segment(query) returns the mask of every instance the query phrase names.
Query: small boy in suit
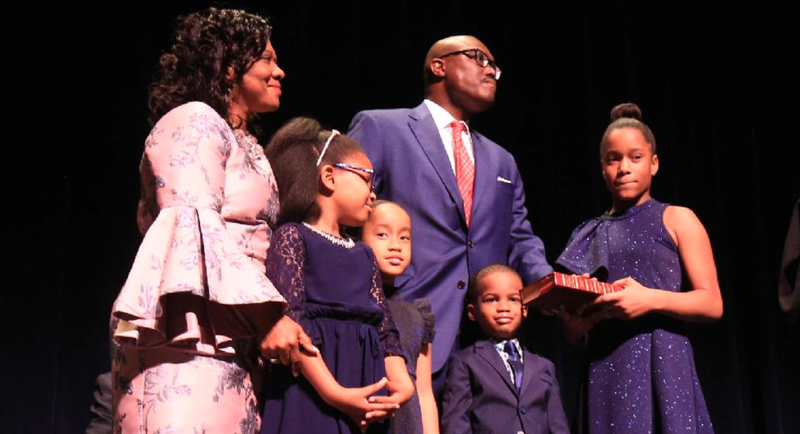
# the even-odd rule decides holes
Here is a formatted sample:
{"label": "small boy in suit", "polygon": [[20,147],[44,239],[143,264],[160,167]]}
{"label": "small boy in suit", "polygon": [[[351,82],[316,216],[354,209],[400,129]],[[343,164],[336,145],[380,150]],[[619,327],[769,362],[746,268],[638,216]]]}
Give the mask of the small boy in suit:
{"label": "small boy in suit", "polygon": [[527,314],[527,307],[523,305],[520,291],[523,286],[520,276],[509,266],[494,264],[481,269],[472,280],[468,295],[467,312],[469,319],[478,323],[484,335],[476,343],[454,354],[449,363],[443,399],[442,428],[444,434],[484,433],[537,434],[569,434],[569,428],[561,400],[553,362],[527,351],[516,338],[522,322]]}

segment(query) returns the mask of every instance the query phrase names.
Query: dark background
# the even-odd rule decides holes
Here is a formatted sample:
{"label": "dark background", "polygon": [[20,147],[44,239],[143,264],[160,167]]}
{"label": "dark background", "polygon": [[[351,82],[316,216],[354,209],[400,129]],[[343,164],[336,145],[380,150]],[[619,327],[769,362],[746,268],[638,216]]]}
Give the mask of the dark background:
{"label": "dark background", "polygon": [[[800,424],[797,409],[800,391],[800,332],[778,308],[776,297],[780,257],[792,207],[800,195],[797,128],[797,31],[787,12],[760,3],[757,10],[724,8],[703,12],[690,5],[652,6],[645,11],[637,2],[608,2],[600,7],[534,5],[530,14],[502,2],[334,2],[324,5],[306,1],[278,4],[263,1],[232,4],[273,18],[275,48],[286,75],[281,111],[261,117],[264,144],[273,130],[293,116],[311,115],[333,128],[346,130],[352,116],[361,109],[416,106],[422,99],[421,74],[424,53],[436,39],[454,34],[473,34],[484,41],[503,70],[494,109],[474,119],[472,125],[515,155],[525,183],[531,222],[554,261],[575,225],[606,210],[610,203],[599,173],[598,144],[613,105],[630,100],[639,104],[657,139],[661,167],[652,194],[659,200],[692,208],[707,227],[714,249],[725,306],[724,318],[718,323],[690,325],[689,331],[706,400],[718,433],[796,433]],[[89,8],[67,6],[6,16],[7,22],[23,21],[25,29],[6,36],[6,107],[15,115],[7,118],[1,189],[4,253],[2,303],[4,314],[2,433],[79,432],[86,426],[94,376],[109,369],[107,323],[111,304],[125,279],[140,239],[135,225],[139,159],[147,132],[146,89],[159,54],[168,47],[171,24],[177,15],[204,8],[209,3],[181,4],[157,2]],[[554,321],[536,316],[526,325],[540,352],[560,365],[567,410],[574,414],[575,350],[561,341]]]}

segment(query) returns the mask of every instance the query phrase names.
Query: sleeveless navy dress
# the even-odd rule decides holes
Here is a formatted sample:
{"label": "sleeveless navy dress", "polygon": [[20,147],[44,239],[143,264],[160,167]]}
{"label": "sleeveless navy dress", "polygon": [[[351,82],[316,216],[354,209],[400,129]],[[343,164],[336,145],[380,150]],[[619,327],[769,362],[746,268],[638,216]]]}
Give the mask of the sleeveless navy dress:
{"label": "sleeveless navy dress", "polygon": [[[590,434],[685,433],[714,433],[697,375],[691,344],[683,332],[682,322],[657,314],[649,314],[631,321],[611,319],[602,321],[589,333],[588,413]],[[668,205],[652,199],[615,215],[606,214],[583,223],[575,229],[565,250],[557,260],[557,264],[576,274],[588,273],[609,282],[630,276],[646,287],[680,292],[682,283],[682,271],[678,250],[663,224],[663,215]]]}

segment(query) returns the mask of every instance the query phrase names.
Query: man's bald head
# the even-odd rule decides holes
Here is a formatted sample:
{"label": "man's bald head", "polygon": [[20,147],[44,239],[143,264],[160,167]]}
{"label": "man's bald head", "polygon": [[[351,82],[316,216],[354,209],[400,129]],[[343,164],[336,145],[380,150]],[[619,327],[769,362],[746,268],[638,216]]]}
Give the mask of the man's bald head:
{"label": "man's bald head", "polygon": [[489,50],[482,42],[473,36],[462,35],[449,37],[438,41],[431,46],[426,57],[424,75],[425,97],[442,107],[458,120],[465,120],[476,114],[484,111],[493,105],[494,101],[499,71]]}
{"label": "man's bald head", "polygon": [[426,55],[424,67],[424,82],[426,87],[432,83],[440,80],[440,78],[436,77],[431,70],[431,62],[436,59],[446,54],[455,52],[471,48],[477,48],[482,50],[483,52],[488,53],[488,48],[478,39],[473,36],[467,35],[461,35],[457,36],[452,36],[439,40],[433,44]]}

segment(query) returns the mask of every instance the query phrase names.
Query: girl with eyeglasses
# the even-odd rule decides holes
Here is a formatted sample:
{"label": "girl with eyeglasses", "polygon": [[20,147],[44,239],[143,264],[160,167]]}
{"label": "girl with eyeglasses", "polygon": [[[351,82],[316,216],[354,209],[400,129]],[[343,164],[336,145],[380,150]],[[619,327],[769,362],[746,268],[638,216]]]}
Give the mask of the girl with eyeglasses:
{"label": "girl with eyeglasses", "polygon": [[302,355],[301,376],[296,378],[285,366],[274,366],[267,385],[262,434],[291,433],[299,434],[360,431],[381,432],[386,430],[386,424],[378,424],[412,396],[414,387],[408,375],[396,328],[383,293],[381,275],[370,246],[341,234],[343,226],[361,227],[369,217],[375,197],[372,191],[372,165],[357,142],[335,131],[323,130],[317,121],[305,117],[293,120],[276,132],[267,148],[267,156],[274,168],[280,194],[279,227],[273,235],[267,261],[267,275],[288,302],[286,314],[302,326],[319,349],[321,356]]}

